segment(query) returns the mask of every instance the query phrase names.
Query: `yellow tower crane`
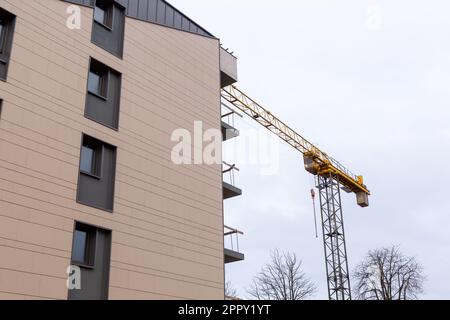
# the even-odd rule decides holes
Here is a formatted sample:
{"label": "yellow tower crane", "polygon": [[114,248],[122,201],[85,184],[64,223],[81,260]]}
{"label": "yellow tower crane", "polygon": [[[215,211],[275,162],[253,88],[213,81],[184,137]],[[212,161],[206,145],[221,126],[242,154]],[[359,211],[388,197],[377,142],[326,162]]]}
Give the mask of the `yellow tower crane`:
{"label": "yellow tower crane", "polygon": [[356,195],[357,204],[362,207],[367,207],[369,203],[368,199],[370,192],[364,184],[363,177],[355,175],[337,161],[315,146],[255,101],[249,97],[235,86],[231,85],[222,89],[221,98],[241,111],[275,134],[284,141],[303,154],[305,169],[316,177],[316,185],[320,195],[320,207],[325,256],[329,300],[351,300],[351,292],[344,228],[340,190]]}

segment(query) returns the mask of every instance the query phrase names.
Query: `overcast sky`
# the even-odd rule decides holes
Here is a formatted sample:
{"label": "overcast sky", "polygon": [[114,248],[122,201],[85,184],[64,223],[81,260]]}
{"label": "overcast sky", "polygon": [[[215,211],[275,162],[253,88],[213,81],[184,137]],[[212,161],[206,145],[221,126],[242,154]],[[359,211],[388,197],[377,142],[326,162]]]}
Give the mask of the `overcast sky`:
{"label": "overcast sky", "polygon": [[[446,0],[327,1],[323,0],[169,0],[174,5],[215,35],[238,56],[239,80],[238,86],[302,134],[356,173],[364,175],[366,183],[373,194],[370,208],[358,208],[353,195],[345,195],[343,199],[348,256],[351,270],[364,256],[368,250],[384,246],[399,245],[404,253],[416,256],[423,265],[427,277],[425,299],[450,299],[450,214],[449,210],[450,158],[450,3]],[[276,160],[273,151],[279,153],[279,170],[270,176],[260,166],[239,164],[241,171],[237,176],[237,185],[243,189],[243,196],[225,202],[225,223],[246,232],[241,239],[241,249],[246,255],[246,261],[227,266],[227,277],[244,297],[249,283],[269,257],[270,250],[277,248],[295,252],[303,261],[303,269],[320,287],[316,299],[327,299],[322,239],[315,239],[312,205],[309,193],[314,179],[304,171],[301,154],[281,143],[277,150],[269,147],[267,156]],[[242,131],[259,128],[251,119],[245,118],[237,123]],[[230,162],[238,161],[226,153],[223,158]]]}

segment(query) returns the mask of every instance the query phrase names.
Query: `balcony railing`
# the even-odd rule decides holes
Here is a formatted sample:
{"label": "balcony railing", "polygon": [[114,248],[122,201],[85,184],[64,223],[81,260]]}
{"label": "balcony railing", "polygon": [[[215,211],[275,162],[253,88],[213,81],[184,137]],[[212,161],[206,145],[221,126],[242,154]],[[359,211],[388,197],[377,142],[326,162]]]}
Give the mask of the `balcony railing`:
{"label": "balcony railing", "polygon": [[224,226],[224,230],[225,248],[230,250],[236,252],[240,253],[239,240],[239,236],[244,234],[243,232],[233,228],[227,227],[229,226]]}
{"label": "balcony railing", "polygon": [[237,168],[235,164],[232,165],[225,162],[223,162],[223,181],[229,184],[234,187],[236,187],[235,180],[235,172],[239,172],[240,171],[239,168]]}
{"label": "balcony railing", "polygon": [[235,118],[236,116],[242,118],[243,118],[243,115],[237,112],[228,106],[224,103],[222,103],[221,116],[223,122],[234,128],[235,128]]}

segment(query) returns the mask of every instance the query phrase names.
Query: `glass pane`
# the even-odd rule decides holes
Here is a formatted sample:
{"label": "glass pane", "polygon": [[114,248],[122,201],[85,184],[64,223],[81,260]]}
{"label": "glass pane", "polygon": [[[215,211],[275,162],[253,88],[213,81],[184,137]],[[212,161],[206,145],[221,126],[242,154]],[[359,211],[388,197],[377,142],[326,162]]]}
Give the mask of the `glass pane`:
{"label": "glass pane", "polygon": [[80,169],[81,171],[93,174],[93,164],[94,154],[94,150],[88,147],[84,146],[82,146],[81,157]]}
{"label": "glass pane", "polygon": [[101,79],[100,75],[97,74],[91,71],[89,74],[88,85],[88,90],[93,93],[100,95],[101,91]]}
{"label": "glass pane", "polygon": [[72,260],[78,262],[86,263],[86,257],[87,233],[83,231],[77,230],[75,230],[72,256]]}
{"label": "glass pane", "polygon": [[0,52],[2,52],[4,43],[4,29],[5,29],[3,25],[3,21],[1,19],[0,22]]}
{"label": "glass pane", "polygon": [[103,24],[105,23],[106,11],[101,8],[97,6],[96,5],[94,12],[94,19],[98,22],[102,23]]}

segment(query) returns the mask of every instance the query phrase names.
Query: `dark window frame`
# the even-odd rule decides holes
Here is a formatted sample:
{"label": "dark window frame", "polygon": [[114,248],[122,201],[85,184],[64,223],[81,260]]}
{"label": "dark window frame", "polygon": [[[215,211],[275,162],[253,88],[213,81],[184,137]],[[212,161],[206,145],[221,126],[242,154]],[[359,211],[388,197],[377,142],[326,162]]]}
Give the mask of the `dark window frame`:
{"label": "dark window frame", "polygon": [[[104,144],[99,140],[92,137],[88,135],[83,135],[82,140],[82,144],[80,150],[80,159],[79,170],[81,174],[87,175],[96,179],[101,180],[103,176],[103,166],[104,148]],[[93,153],[91,161],[91,172],[82,169],[83,148],[85,147],[91,149]]]}
{"label": "dark window frame", "polygon": [[[89,70],[88,74],[87,85],[87,90],[88,94],[90,94],[102,99],[103,100],[107,101],[109,96],[109,90],[110,76],[111,68],[97,60],[93,58],[90,58]],[[90,90],[89,82],[91,77],[91,73],[98,75],[100,78],[99,88],[99,92],[94,92]]]}
{"label": "dark window frame", "polygon": [[[75,221],[73,233],[72,247],[71,258],[71,264],[79,267],[91,269],[95,268],[95,257],[97,249],[97,228],[91,225]],[[75,236],[77,231],[86,233],[86,242],[84,248],[84,261],[78,261],[73,258],[74,253],[76,244],[76,238]]]}
{"label": "dark window frame", "polygon": [[8,62],[3,57],[9,53],[7,52],[9,48],[7,46],[13,30],[12,24],[14,23],[15,17],[14,15],[6,11],[4,12],[0,12],[0,23],[2,26],[0,34],[0,60],[4,63]]}
{"label": "dark window frame", "polygon": [[[94,14],[93,18],[94,22],[102,26],[111,31],[115,30],[114,29],[114,21],[115,17],[114,12],[114,2],[105,0],[96,0],[94,6]],[[98,8],[104,12],[103,22],[96,19],[96,12],[97,8]]]}
{"label": "dark window frame", "polygon": [[[102,153],[102,176],[94,176],[88,173],[84,173],[79,170],[77,186],[76,202],[82,205],[100,210],[110,213],[114,213],[114,209],[115,205],[114,198],[116,187],[117,162],[118,154],[118,147],[109,143],[94,137],[88,134],[82,133],[81,136],[81,146],[82,146],[85,137],[98,141],[103,146]],[[108,148],[114,151],[113,154],[112,180],[111,197],[112,200],[110,208],[95,204],[88,201],[82,200],[80,197],[80,183],[82,176],[101,182],[103,179],[107,178],[107,173],[103,169],[105,156],[104,149]],[[81,148],[80,146],[80,163],[81,161]]]}
{"label": "dark window frame", "polygon": [[0,54],[2,54],[5,49],[6,45],[6,41],[8,30],[8,25],[4,23],[4,19],[0,16]]}
{"label": "dark window frame", "polygon": [[3,71],[1,77],[0,75],[0,80],[6,82],[9,66],[11,53],[12,49],[15,30],[16,16],[12,13],[0,7],[0,21],[2,21],[2,24],[0,40],[0,63],[2,66]]}

